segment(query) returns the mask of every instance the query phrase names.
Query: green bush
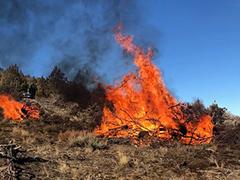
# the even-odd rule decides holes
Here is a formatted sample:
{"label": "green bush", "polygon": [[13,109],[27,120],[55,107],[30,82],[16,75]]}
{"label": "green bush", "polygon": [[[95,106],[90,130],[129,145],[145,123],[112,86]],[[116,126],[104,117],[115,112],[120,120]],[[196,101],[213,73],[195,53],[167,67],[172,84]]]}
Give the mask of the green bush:
{"label": "green bush", "polygon": [[25,76],[23,74],[19,69],[17,65],[11,65],[5,70],[1,71],[0,82],[0,92],[8,93],[16,97],[22,96],[21,95],[26,89],[27,84],[27,80]]}

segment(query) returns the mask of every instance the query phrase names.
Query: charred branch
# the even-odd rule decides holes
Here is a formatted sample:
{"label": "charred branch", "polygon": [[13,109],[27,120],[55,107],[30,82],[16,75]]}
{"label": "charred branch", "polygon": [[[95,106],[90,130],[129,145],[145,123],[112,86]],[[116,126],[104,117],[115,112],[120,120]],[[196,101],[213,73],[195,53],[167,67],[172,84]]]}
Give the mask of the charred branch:
{"label": "charred branch", "polygon": [[26,155],[26,151],[22,150],[21,146],[17,146],[16,144],[3,144],[5,145],[0,145],[0,158],[5,159],[6,163],[6,165],[3,169],[2,167],[1,173],[5,179],[20,179],[20,177],[26,177],[26,176],[30,179],[35,178],[35,175],[25,170],[22,166],[23,165],[26,163],[37,162],[46,162],[48,161],[44,159],[39,157],[30,156]]}

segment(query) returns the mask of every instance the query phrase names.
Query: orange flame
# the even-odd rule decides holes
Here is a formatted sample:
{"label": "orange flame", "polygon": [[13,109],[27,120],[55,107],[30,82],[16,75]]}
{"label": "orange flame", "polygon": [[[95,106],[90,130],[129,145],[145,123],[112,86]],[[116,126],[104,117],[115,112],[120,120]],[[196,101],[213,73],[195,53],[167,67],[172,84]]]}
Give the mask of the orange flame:
{"label": "orange flame", "polygon": [[[121,26],[117,26],[115,33],[115,40],[119,43],[121,47],[134,57],[134,62],[137,68],[137,72],[135,74],[129,73],[123,77],[121,83],[113,86],[108,86],[106,89],[106,96],[108,101],[113,104],[104,107],[101,126],[94,130],[97,135],[102,135],[108,137],[129,137],[136,140],[140,132],[147,131],[151,137],[152,136],[162,139],[168,140],[173,139],[173,132],[177,132],[181,134],[179,130],[183,125],[187,130],[186,134],[181,138],[180,142],[191,144],[208,143],[211,141],[213,125],[212,126],[211,117],[207,115],[200,118],[198,123],[194,124],[188,123],[182,118],[184,116],[181,111],[177,101],[170,93],[167,89],[162,79],[163,79],[160,70],[152,63],[153,49],[148,49],[146,53],[142,48],[134,44],[132,36],[126,36],[121,33]],[[205,140],[206,137],[209,140]]]}
{"label": "orange flame", "polygon": [[205,143],[207,144],[211,142],[213,134],[213,126],[214,128],[211,117],[208,115],[203,115],[196,124],[188,123],[187,122],[186,127],[188,131],[185,137],[182,138],[182,142],[186,143],[187,144],[196,144]]}
{"label": "orange flame", "polygon": [[19,102],[13,99],[11,96],[7,95],[0,95],[0,108],[4,109],[3,110],[3,115],[5,119],[8,119],[16,121],[20,121],[24,119],[24,118],[35,119],[39,119],[40,114],[38,108],[34,106],[28,106],[27,104]]}

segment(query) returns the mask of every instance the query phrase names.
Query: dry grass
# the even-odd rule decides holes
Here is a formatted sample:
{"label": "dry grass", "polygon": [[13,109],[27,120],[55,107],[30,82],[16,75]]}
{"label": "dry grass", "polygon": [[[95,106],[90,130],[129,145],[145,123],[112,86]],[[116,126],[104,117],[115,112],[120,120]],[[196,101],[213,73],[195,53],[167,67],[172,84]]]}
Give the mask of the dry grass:
{"label": "dry grass", "polygon": [[67,131],[58,135],[59,143],[65,142],[66,143],[70,146],[73,147],[73,146],[84,147],[88,147],[95,143],[97,140],[93,133],[85,131],[79,131],[71,130],[67,130]]}
{"label": "dry grass", "polygon": [[118,158],[118,163],[120,166],[124,166],[128,164],[129,163],[129,159],[127,155],[126,156],[126,151],[125,153],[123,148],[119,148],[117,152]]}
{"label": "dry grass", "polygon": [[[195,179],[240,179],[240,163],[239,159],[240,155],[240,126],[233,124],[219,127],[212,143],[208,145],[192,146],[183,145],[178,143],[164,143],[155,146],[141,147],[137,147],[119,142],[111,143],[106,139],[102,139],[95,136],[90,131],[81,131],[83,120],[76,119],[74,120],[69,117],[65,117],[59,116],[57,112],[62,108],[53,106],[48,104],[49,110],[40,121],[17,123],[4,120],[0,120],[0,143],[7,143],[11,141],[23,146],[29,153],[48,160],[46,163],[29,163],[22,165],[38,177],[36,179],[120,179]],[[70,116],[71,111],[66,109],[66,116]],[[44,100],[40,103],[44,107]],[[81,112],[77,116],[81,117]],[[5,160],[0,159],[0,163]],[[89,110],[89,114],[93,113]],[[50,109],[53,110],[50,114]],[[83,112],[88,113],[88,110]],[[84,117],[89,116],[85,114]]]}

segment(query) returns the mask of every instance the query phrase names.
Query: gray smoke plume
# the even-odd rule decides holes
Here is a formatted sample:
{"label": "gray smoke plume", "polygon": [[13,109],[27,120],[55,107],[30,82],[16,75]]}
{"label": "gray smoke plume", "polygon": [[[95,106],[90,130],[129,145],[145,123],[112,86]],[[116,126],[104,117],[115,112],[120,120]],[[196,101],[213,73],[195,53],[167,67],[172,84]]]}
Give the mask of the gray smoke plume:
{"label": "gray smoke plume", "polygon": [[[6,67],[11,64],[17,64],[25,73],[36,76],[46,75],[49,74],[53,67],[57,65],[63,70],[69,78],[73,78],[79,70],[86,67],[91,69],[97,73],[102,74],[109,68],[117,63],[121,54],[117,53],[112,31],[115,25],[122,21],[127,32],[133,32],[142,27],[140,1],[132,0],[38,0],[0,0],[0,57],[0,67]],[[113,54],[119,56],[113,59]]]}

